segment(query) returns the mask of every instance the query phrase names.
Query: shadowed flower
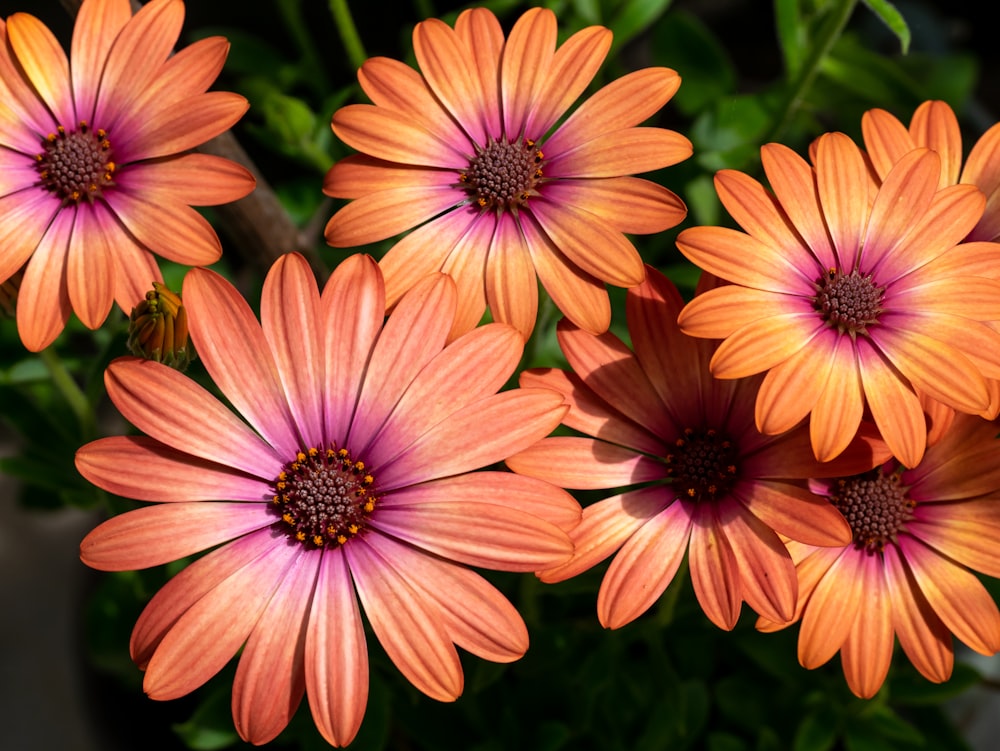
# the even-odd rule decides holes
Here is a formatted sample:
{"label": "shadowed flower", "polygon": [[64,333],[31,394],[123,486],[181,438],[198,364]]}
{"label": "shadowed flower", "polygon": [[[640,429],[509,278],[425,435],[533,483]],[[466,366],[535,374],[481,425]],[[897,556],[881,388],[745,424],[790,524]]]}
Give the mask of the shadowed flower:
{"label": "shadowed flower", "polygon": [[[1000,442],[996,438],[1000,424],[960,413],[941,439],[929,447],[919,465],[907,471],[894,460],[869,473],[828,481],[812,481],[813,488],[827,496],[850,520],[854,541],[843,548],[819,548],[791,541],[787,546],[798,568],[799,590],[795,621],[801,619],[798,647],[799,662],[807,668],[819,667],[840,650],[843,669],[849,687],[858,697],[869,698],[879,690],[889,670],[895,635],[912,663],[929,681],[942,682],[950,677],[953,665],[952,633],[977,652],[991,656],[1000,649],[1000,611],[973,571],[1000,577]],[[761,618],[757,627],[768,632],[784,626]]]}
{"label": "shadowed flower", "polygon": [[776,435],[796,425],[808,415],[813,449],[820,460],[835,458],[852,439],[867,409],[896,457],[906,466],[918,465],[927,443],[920,393],[964,412],[980,413],[991,403],[986,378],[1000,377],[1000,335],[983,322],[1000,318],[1000,283],[962,270],[962,259],[974,257],[1000,264],[1000,245],[984,242],[959,244],[981,217],[985,199],[974,185],[954,185],[939,189],[940,157],[929,149],[915,149],[900,157],[878,187],[859,148],[843,133],[821,135],[813,149],[815,168],[783,145],[762,146],[762,161],[773,195],[749,176],[730,170],[719,171],[715,180],[720,199],[745,232],[721,227],[698,227],[682,231],[676,243],[684,255],[704,269],[732,282],[692,301],[679,316],[682,330],[696,336],[723,340],[711,362],[712,373],[724,379],[768,371],[757,398],[756,423],[763,432]]}
{"label": "shadowed flower", "polygon": [[676,195],[655,183],[629,176],[672,165],[689,157],[693,148],[684,136],[666,129],[635,126],[654,115],[677,91],[681,79],[668,68],[649,68],[628,74],[597,91],[558,126],[557,122],[588,87],[610,49],[612,32],[598,25],[581,30],[556,49],[557,21],[550,9],[534,8],[519,17],[506,40],[496,16],[482,8],[461,12],[453,28],[434,18],[416,25],[412,39],[420,73],[398,61],[379,57],[368,60],[357,73],[362,88],[373,103],[344,106],[333,115],[332,131],[359,153],[332,166],[323,189],[330,196],[354,200],[335,214],[326,227],[327,242],[340,248],[370,243],[416,227],[381,258],[389,306],[426,273],[442,270],[457,279],[460,307],[453,336],[476,326],[488,305],[494,320],[511,323],[527,338],[534,325],[538,305],[536,276],[559,309],[578,326],[596,334],[608,329],[610,306],[605,284],[629,287],[642,282],[644,271],[639,254],[623,233],[655,233],[679,224],[687,209]]}
{"label": "shadowed flower", "polygon": [[[542,580],[555,583],[584,572],[617,551],[600,588],[597,604],[599,620],[606,628],[620,628],[646,611],[668,586],[687,552],[695,594],[707,617],[724,630],[735,627],[743,600],[759,613],[780,621],[792,617],[796,594],[794,567],[776,532],[817,545],[843,545],[851,534],[845,520],[828,502],[802,488],[800,480],[838,471],[814,460],[804,427],[781,436],[764,436],[754,428],[753,403],[761,379],[715,380],[707,369],[715,344],[682,335],[675,321],[683,303],[673,284],[651,267],[643,284],[627,292],[626,307],[634,354],[614,334],[593,335],[564,320],[558,328],[559,342],[573,372],[552,369],[525,371],[520,384],[558,389],[571,407],[562,423],[587,435],[550,437],[506,460],[510,469],[572,489],[600,489],[637,486],[584,508],[582,523],[571,532],[576,552],[568,562],[540,572]],[[878,443],[854,442],[836,463],[866,471],[887,457]]]}
{"label": "shadowed flower", "polygon": [[231,127],[248,108],[242,95],[206,91],[221,70],[229,44],[221,37],[204,39],[170,56],[185,17],[182,0],[152,0],[133,17],[129,0],[84,0],[77,17],[69,60],[50,30],[31,14],[16,13],[0,24],[0,201],[0,281],[26,266],[17,304],[17,324],[23,344],[33,352],[44,348],[60,334],[72,310],[89,329],[102,325],[115,300],[127,313],[154,281],[163,281],[152,252],[186,265],[210,264],[218,259],[222,250],[213,228],[191,205],[215,205],[241,198],[253,189],[254,181],[248,170],[223,158],[186,152]]}
{"label": "shadowed flower", "polygon": [[545,483],[500,471],[474,472],[530,445],[555,428],[566,409],[559,394],[538,388],[497,392],[515,370],[524,345],[517,331],[504,324],[487,325],[445,346],[457,305],[453,281],[437,273],[412,289],[384,324],[384,288],[378,266],[369,256],[353,256],[339,265],[321,294],[303,257],[290,254],[278,260],[264,282],[260,323],[231,284],[205,268],[189,271],[183,288],[193,339],[209,375],[246,423],[190,378],[157,362],[126,358],[111,363],[104,380],[113,403],[146,435],[102,438],[79,449],[76,467],[90,481],[114,494],[156,503],[105,521],[80,545],[83,562],[103,570],[143,569],[214,548],[167,583],[146,607],[133,631],[130,654],[145,672],[144,689],[154,699],[174,699],[199,687],[240,651],[233,690],[232,713],[241,738],[260,745],[279,735],[306,692],[316,725],[330,744],[345,745],[356,735],[368,699],[368,660],[361,610],[392,661],[417,688],[437,700],[454,701],[464,686],[456,644],[486,659],[507,663],[520,657],[529,644],[525,625],[511,603],[467,565],[528,572],[566,560],[573,547],[564,529],[579,522],[580,507],[566,492]]}

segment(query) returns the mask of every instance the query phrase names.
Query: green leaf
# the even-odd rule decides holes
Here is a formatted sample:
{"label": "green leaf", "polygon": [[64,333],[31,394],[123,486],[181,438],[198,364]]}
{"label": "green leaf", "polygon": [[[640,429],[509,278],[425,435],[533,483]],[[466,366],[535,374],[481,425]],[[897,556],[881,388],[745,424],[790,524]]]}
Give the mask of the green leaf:
{"label": "green leaf", "polygon": [[667,9],[673,0],[625,0],[610,22],[609,26],[614,33],[613,51],[619,49],[637,35],[651,26]]}
{"label": "green leaf", "polygon": [[983,678],[978,671],[967,663],[956,662],[952,676],[948,681],[939,684],[928,681],[914,671],[906,676],[906,680],[899,678],[892,682],[891,692],[893,703],[903,705],[939,705],[963,693],[980,682]]}
{"label": "green leaf", "polygon": [[664,18],[654,29],[652,47],[656,52],[655,63],[670,67],[678,71],[682,77],[682,84],[671,102],[682,114],[693,116],[721,98],[733,94],[736,88],[736,72],[725,48],[707,27],[693,14],[677,11]]}
{"label": "green leaf", "polygon": [[863,0],[864,4],[883,21],[886,25],[897,37],[900,41],[902,54],[907,54],[911,38],[910,30],[903,17],[893,4],[887,0]]}
{"label": "green leaf", "polygon": [[796,731],[794,746],[794,751],[826,751],[832,748],[837,740],[838,730],[837,715],[832,712],[827,704],[823,704],[814,711],[804,717]]}
{"label": "green leaf", "polygon": [[231,710],[231,685],[224,681],[216,681],[210,691],[188,721],[172,725],[173,729],[187,746],[195,751],[214,751],[232,746],[240,740],[233,725]]}
{"label": "green leaf", "polygon": [[778,39],[789,80],[794,80],[804,64],[807,54],[808,31],[803,19],[799,0],[775,0],[775,16]]}

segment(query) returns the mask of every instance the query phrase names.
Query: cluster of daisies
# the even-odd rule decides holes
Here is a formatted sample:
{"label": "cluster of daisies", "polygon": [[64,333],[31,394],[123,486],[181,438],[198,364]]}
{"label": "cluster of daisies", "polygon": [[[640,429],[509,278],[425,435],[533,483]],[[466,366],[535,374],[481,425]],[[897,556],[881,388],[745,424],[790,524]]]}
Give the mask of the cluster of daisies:
{"label": "cluster of daisies", "polygon": [[[227,55],[226,40],[210,37],[172,54],[185,15],[182,0],[152,0],[133,16],[128,0],[83,0],[68,58],[44,24],[21,12],[0,23],[0,221],[0,279],[17,287],[17,327],[28,350],[47,348],[74,312],[88,328],[101,327],[115,301],[145,326],[135,337],[158,347],[111,363],[104,376],[108,397],[141,434],[101,438],[78,449],[77,469],[106,492],[150,503],[101,523],[80,545],[84,563],[106,571],[145,568],[203,553],[155,594],[136,624],[130,647],[151,698],[175,699],[205,683],[239,652],[232,698],[233,719],[241,737],[259,745],[279,735],[305,695],[318,730],[333,746],[350,744],[363,720],[368,694],[368,634],[373,634],[405,677],[429,697],[450,702],[463,691],[458,647],[498,663],[517,660],[528,647],[528,630],[513,604],[471,567],[535,574],[545,582],[565,581],[611,558],[596,598],[599,622],[616,629],[643,615],[670,584],[686,556],[696,599],[712,624],[732,630],[746,601],[764,632],[799,623],[799,660],[811,669],[840,654],[847,683],[858,696],[872,697],[886,678],[896,642],[929,681],[946,681],[953,667],[952,634],[984,655],[1000,650],[1000,613],[977,575],[1000,576],[1000,243],[1000,129],[987,131],[964,161],[957,119],[944,102],[925,102],[907,126],[883,110],[863,116],[864,148],[839,132],[818,137],[806,158],[777,143],[760,149],[764,182],[732,169],[716,174],[717,195],[738,227],[685,228],[676,246],[705,273],[687,304],[670,280],[645,262],[626,235],[662,232],[687,217],[683,199],[639,174],[674,165],[693,153],[689,139],[665,128],[642,126],[678,91],[680,76],[666,67],[635,71],[600,88],[574,109],[610,51],[611,31],[591,26],[557,44],[557,17],[538,7],[523,14],[506,35],[490,10],[464,10],[453,27],[433,18],[415,26],[413,44],[419,71],[389,58],[371,58],[357,74],[369,103],[344,106],[333,115],[333,132],[358,152],[332,166],[321,189],[346,202],[325,228],[330,245],[350,248],[407,233],[378,261],[358,253],[340,264],[321,288],[302,256],[282,255],[264,281],[259,319],[232,283],[206,267],[222,253],[215,231],[192,206],[233,202],[255,187],[249,171],[226,160],[189,151],[232,126],[248,107],[240,95],[208,91]],[[564,315],[556,331],[568,368],[529,369],[506,391],[536,324],[540,287]],[[163,360],[188,335],[222,399]],[[626,288],[628,344],[612,333],[608,284]],[[191,266],[180,297],[164,288],[154,254]],[[569,490],[608,490],[608,497],[582,509]]]}

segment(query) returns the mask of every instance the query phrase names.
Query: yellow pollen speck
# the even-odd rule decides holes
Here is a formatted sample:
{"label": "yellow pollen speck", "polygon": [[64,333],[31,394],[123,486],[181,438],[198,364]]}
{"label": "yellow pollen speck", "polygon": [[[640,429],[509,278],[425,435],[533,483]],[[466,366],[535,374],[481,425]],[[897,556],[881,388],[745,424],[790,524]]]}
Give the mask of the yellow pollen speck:
{"label": "yellow pollen speck", "polygon": [[337,539],[338,543],[342,545],[346,542],[348,538],[346,536],[342,535],[338,535]]}
{"label": "yellow pollen speck", "polygon": [[306,454],[300,451],[296,454],[296,458],[297,462],[304,462],[307,458]]}
{"label": "yellow pollen speck", "polygon": [[375,507],[375,505],[374,501],[370,500],[364,505],[364,510],[369,513],[373,511]]}
{"label": "yellow pollen speck", "polygon": [[306,538],[305,532],[299,531],[296,534],[296,539],[300,542],[304,542]]}
{"label": "yellow pollen speck", "polygon": [[696,493],[695,489],[693,488],[688,488],[686,492],[689,497],[695,497]]}
{"label": "yellow pollen speck", "polygon": [[294,524],[294,518],[291,514],[286,512],[282,517],[283,521],[289,524]]}
{"label": "yellow pollen speck", "polygon": [[322,536],[318,535],[315,535],[312,539],[314,545],[318,546],[322,545],[324,541]]}

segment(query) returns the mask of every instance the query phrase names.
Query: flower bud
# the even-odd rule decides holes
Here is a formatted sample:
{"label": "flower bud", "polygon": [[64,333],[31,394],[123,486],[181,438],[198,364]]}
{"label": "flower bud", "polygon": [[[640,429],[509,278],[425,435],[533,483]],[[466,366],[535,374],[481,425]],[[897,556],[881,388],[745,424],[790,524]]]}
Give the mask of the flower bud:
{"label": "flower bud", "polygon": [[153,282],[154,289],[146,293],[145,299],[133,308],[130,316],[128,348],[134,355],[159,362],[183,372],[195,357],[193,346],[188,340],[187,316],[180,297],[161,283]]}

